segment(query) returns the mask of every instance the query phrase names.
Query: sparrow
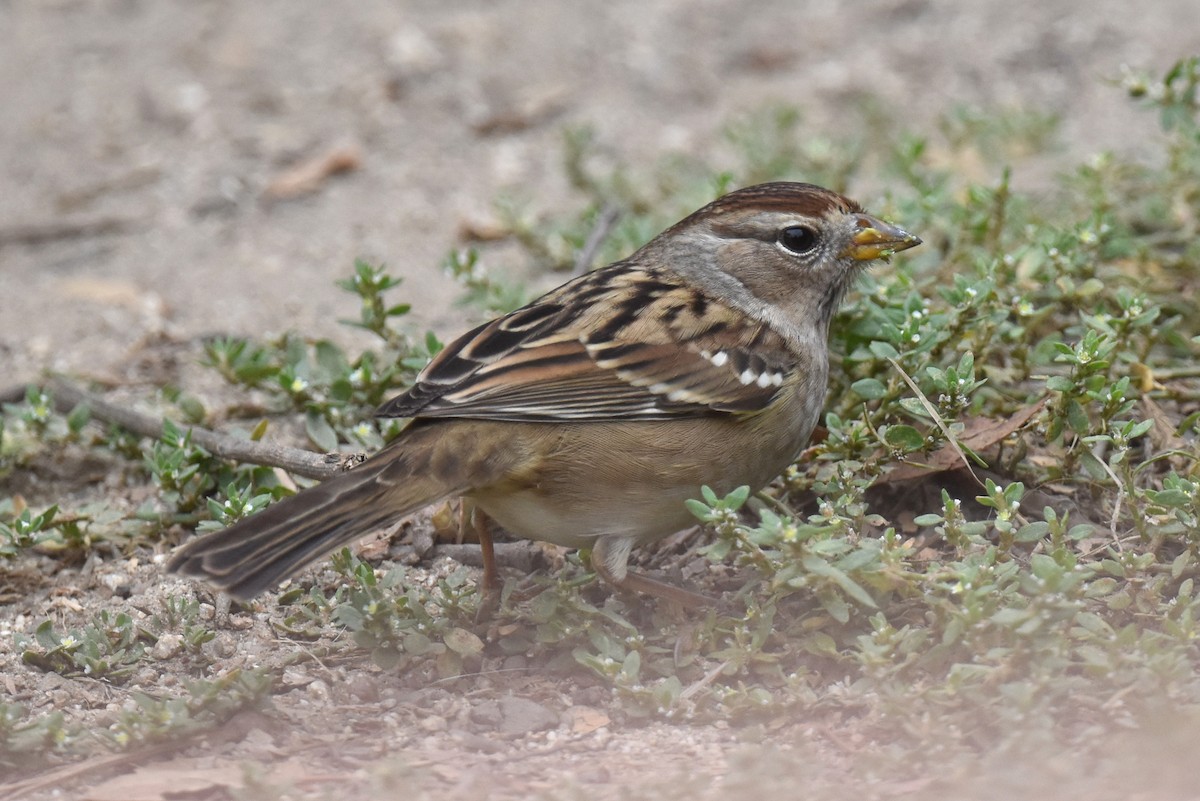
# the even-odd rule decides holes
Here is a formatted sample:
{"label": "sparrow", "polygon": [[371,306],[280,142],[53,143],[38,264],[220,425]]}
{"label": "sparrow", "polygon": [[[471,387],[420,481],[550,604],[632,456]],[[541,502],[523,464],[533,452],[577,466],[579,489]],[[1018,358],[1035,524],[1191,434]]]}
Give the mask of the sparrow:
{"label": "sparrow", "polygon": [[[409,390],[379,407],[378,417],[410,419],[399,435],[359,466],[291,496],[227,528],[186,542],[171,557],[168,570],[205,580],[237,599],[248,600],[330,552],[431,504],[457,495],[514,536],[590,550],[593,569],[609,585],[697,606],[709,598],[629,570],[630,551],[695,523],[684,503],[707,485],[720,495],[744,485],[759,489],[799,458],[821,414],[827,389],[829,325],[840,301],[866,264],[920,244],[920,238],[865,212],[859,204],[833,191],[806,183],[774,182],[739,189],[717,199],[670,227],[627,258],[570,280],[527,305],[460,335],[428,363]],[[484,548],[485,587],[496,583],[487,520],[478,526]]]}

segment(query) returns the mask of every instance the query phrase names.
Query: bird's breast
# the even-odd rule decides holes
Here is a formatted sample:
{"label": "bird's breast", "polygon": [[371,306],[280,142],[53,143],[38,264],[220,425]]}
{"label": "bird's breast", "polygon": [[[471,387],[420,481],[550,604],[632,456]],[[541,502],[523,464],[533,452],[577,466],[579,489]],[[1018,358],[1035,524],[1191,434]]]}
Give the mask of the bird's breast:
{"label": "bird's breast", "polygon": [[589,547],[597,537],[609,535],[631,537],[644,543],[668,535],[695,523],[683,502],[700,496],[700,488],[707,485],[720,495],[746,484],[757,491],[785,469],[801,453],[819,417],[825,390],[798,392],[796,386],[784,386],[778,400],[767,409],[749,417],[726,415],[657,421],[544,425],[539,435],[541,451],[533,469],[496,485],[475,488],[468,494],[472,501],[513,535],[573,547]]}

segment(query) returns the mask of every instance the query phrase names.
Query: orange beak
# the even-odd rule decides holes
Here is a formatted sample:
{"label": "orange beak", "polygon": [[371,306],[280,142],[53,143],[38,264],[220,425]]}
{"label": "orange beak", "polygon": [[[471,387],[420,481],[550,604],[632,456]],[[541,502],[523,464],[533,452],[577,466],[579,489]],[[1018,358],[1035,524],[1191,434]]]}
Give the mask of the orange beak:
{"label": "orange beak", "polygon": [[862,261],[886,258],[897,252],[917,246],[923,242],[920,238],[898,227],[884,222],[868,214],[857,214],[859,230],[852,239],[851,244],[841,255]]}

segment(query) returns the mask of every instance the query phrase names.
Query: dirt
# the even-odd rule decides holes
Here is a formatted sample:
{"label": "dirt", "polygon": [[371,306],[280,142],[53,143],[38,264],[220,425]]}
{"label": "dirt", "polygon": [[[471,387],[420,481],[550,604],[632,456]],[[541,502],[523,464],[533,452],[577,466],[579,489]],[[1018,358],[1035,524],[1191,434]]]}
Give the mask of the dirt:
{"label": "dirt", "polygon": [[[162,372],[144,371],[146,350],[219,332],[261,336],[290,328],[360,346],[366,341],[336,321],[354,312],[332,284],[360,257],[387,264],[406,277],[405,296],[415,304],[413,328],[453,335],[467,325],[439,263],[467,223],[490,219],[492,201],[504,191],[526,199],[535,212],[556,209],[569,195],[561,166],[563,128],[590,125],[604,149],[637,168],[673,152],[707,153],[730,118],[775,102],[800,106],[813,133],[837,132],[850,103],[874,96],[897,126],[929,131],[939,114],[961,103],[986,109],[1019,106],[1061,115],[1060,150],[1016,165],[1016,181],[1034,184],[1103,150],[1141,153],[1156,127],[1111,85],[1126,64],[1161,72],[1176,58],[1200,51],[1200,15],[1193,0],[1161,0],[1130,13],[1128,2],[906,0],[866,3],[719,0],[646,2],[619,0],[584,8],[551,0],[328,4],[267,1],[11,0],[0,5],[0,357],[5,385],[16,385],[51,369],[120,384],[150,396]],[[257,765],[259,782],[287,784],[314,797],[383,797],[404,786],[408,797],[620,797],[744,786],[745,733],[728,726],[627,721],[597,684],[563,684],[531,670],[486,672],[451,689],[378,670],[366,658],[343,664],[310,663],[294,671],[268,714],[243,716],[185,750],[95,765],[77,778],[55,773],[32,797],[155,798],[166,788],[211,793],[248,782],[242,765]],[[143,614],[186,585],[163,579],[158,563],[105,559],[6,599],[0,610],[0,656],[8,695],[36,709],[102,717],[129,701],[128,689],[40,672],[19,663],[10,643],[48,617],[69,626],[104,608]],[[212,649],[226,667],[270,663],[296,647],[251,613],[226,620]],[[819,719],[781,721],[775,742],[835,771],[851,734],[833,738]],[[90,492],[130,505],[146,490],[99,479]],[[177,364],[165,374],[187,381],[191,367]],[[133,686],[162,684],[163,676],[144,676]],[[920,796],[917,784],[887,794]]]}

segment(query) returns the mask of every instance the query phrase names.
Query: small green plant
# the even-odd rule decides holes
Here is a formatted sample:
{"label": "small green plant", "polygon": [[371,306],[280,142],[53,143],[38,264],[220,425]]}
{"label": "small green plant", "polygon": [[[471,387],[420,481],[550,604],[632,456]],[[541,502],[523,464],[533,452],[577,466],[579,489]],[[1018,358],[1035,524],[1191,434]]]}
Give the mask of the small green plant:
{"label": "small green plant", "polygon": [[58,446],[78,440],[84,427],[90,419],[89,411],[84,407],[78,407],[65,416],[56,412],[52,393],[30,385],[26,389],[23,403],[4,403],[0,415],[0,478],[10,469],[24,464],[43,448],[51,445]]}
{"label": "small green plant", "polygon": [[432,591],[418,584],[406,582],[404,570],[394,569],[380,577],[372,566],[352,556],[348,550],[344,549],[333,556],[333,567],[345,580],[330,597],[313,588],[306,594],[296,594],[285,598],[291,610],[284,624],[294,636],[315,636],[324,626],[334,625],[343,627],[357,646],[367,651],[378,666],[390,670],[427,658],[435,659],[439,676],[453,676],[463,671],[464,661],[476,661],[483,646],[481,641],[464,627],[475,615],[474,588],[462,570],[441,580]]}
{"label": "small green plant", "polygon": [[261,704],[268,694],[272,685],[271,677],[263,670],[233,670],[216,680],[185,680],[188,695],[184,697],[158,698],[143,692],[130,693],[131,701],[121,711],[117,719],[103,735],[118,748],[131,748],[168,740],[176,740],[213,728],[239,712]]}
{"label": "small green plant", "polygon": [[323,450],[334,452],[342,441],[376,449],[394,430],[394,424],[378,425],[372,418],[372,411],[400,387],[405,386],[443,345],[431,334],[416,342],[396,327],[394,322],[410,313],[409,304],[389,302],[385,296],[401,284],[402,279],[389,274],[384,268],[359,261],[351,278],[338,282],[339,287],[359,297],[361,318],[342,322],[374,334],[381,344],[380,351],[367,351],[351,359],[339,346],[327,340],[312,342],[290,334],[272,343],[260,344],[241,339],[218,338],[206,344],[206,362],[231,383],[267,392],[277,410],[290,409],[304,413],[306,433],[314,445]]}
{"label": "small green plant", "polygon": [[20,554],[24,549],[36,547],[51,542],[58,543],[60,540],[53,526],[55,516],[58,512],[58,506],[52,506],[36,514],[28,508],[23,508],[19,514],[13,515],[13,503],[11,499],[0,500],[0,556],[11,558]]}
{"label": "small green plant", "polygon": [[521,306],[530,299],[522,287],[498,280],[488,273],[481,262],[479,251],[472,249],[462,251],[452,251],[443,262],[443,271],[463,286],[465,291],[461,299],[464,304],[476,307],[486,314],[491,315],[504,314]]}
{"label": "small green plant", "polygon": [[64,724],[66,715],[60,710],[32,719],[27,718],[27,708],[20,704],[10,703],[0,703],[0,765],[7,769],[17,769],[27,766],[31,760],[39,763],[45,754],[59,751],[71,738]]}
{"label": "small green plant", "polygon": [[17,645],[26,664],[66,676],[83,676],[106,679],[118,684],[128,678],[145,654],[145,643],[141,632],[127,613],[111,613],[106,610],[100,612],[87,627],[64,634],[57,631],[51,621],[44,621],[36,630],[34,643],[18,636]]}
{"label": "small green plant", "polygon": [[213,640],[216,633],[200,620],[200,604],[196,599],[177,596],[172,596],[165,600],[160,613],[150,616],[142,626],[143,633],[153,638],[158,645],[164,636],[176,636],[182,648],[192,655],[199,655],[203,645]]}

